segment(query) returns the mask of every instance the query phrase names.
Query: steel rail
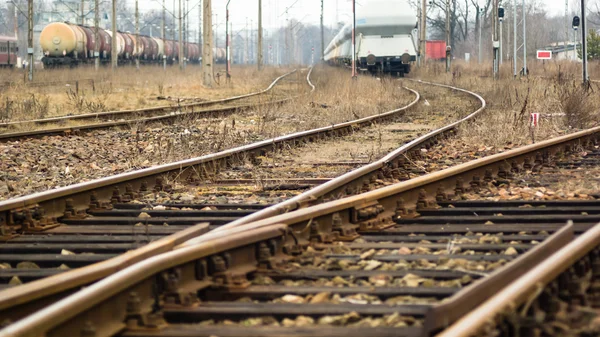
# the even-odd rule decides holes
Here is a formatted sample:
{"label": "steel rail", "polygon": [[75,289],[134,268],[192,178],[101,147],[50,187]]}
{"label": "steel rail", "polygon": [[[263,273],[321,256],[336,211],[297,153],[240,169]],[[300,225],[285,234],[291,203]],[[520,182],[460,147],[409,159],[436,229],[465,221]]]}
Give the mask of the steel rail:
{"label": "steel rail", "polygon": [[[139,180],[135,185],[140,185],[144,181],[149,181],[170,172],[181,173],[180,178],[185,180],[188,174],[194,174],[193,166],[211,165],[211,169],[226,164],[225,160],[232,160],[245,151],[253,151],[267,149],[300,139],[312,139],[320,135],[330,135],[335,132],[345,133],[347,129],[351,129],[385,118],[389,118],[413,106],[420,98],[417,92],[407,89],[416,95],[415,100],[408,105],[385,114],[375,115],[357,120],[308,131],[301,132],[197,158],[175,163],[124,174],[32,195],[0,202],[0,224],[6,225],[13,212],[31,206],[39,206],[45,209],[47,214],[52,217],[58,217],[62,215],[65,209],[67,199],[73,199],[74,207],[85,210],[88,206],[87,200],[94,192],[100,200],[110,200],[115,186],[122,185]],[[35,302],[44,297],[52,296],[65,291],[85,285],[92,281],[111,274],[114,270],[114,264],[106,263],[87,268],[76,269],[20,286],[18,291],[12,290],[0,292],[0,312],[12,311],[15,304],[23,306],[17,310],[21,312],[31,312],[40,308]],[[314,89],[308,73],[307,80]],[[57,287],[57,279],[61,283]],[[137,257],[134,252],[133,257]]]}
{"label": "steel rail", "polygon": [[[444,200],[444,196],[453,193],[457,189],[464,189],[464,184],[477,181],[484,177],[492,177],[496,175],[501,178],[512,169],[520,169],[525,163],[534,164],[534,157],[540,166],[545,159],[553,153],[568,152],[579,144],[600,139],[600,126],[591,129],[559,137],[476,160],[380,189],[284,214],[271,217],[229,229],[248,230],[276,224],[285,224],[294,230],[296,239],[309,241],[315,231],[329,233],[342,231],[345,225],[362,226],[371,226],[375,228],[382,223],[389,223],[393,217],[409,216],[418,212],[419,204],[431,204],[438,200]],[[504,272],[491,281],[493,286],[478,288],[477,293],[454,298],[437,307],[426,319],[426,326],[431,331],[447,326],[468,312],[481,302],[536,265],[542,259],[539,255],[537,259],[529,259],[525,266],[520,266],[508,273]],[[222,233],[228,233],[224,230],[210,232],[200,237],[191,240],[180,246],[186,248],[208,241]],[[562,246],[572,240],[573,235],[572,231],[561,240]],[[550,255],[547,250],[544,258]]]}
{"label": "steel rail", "polygon": [[[143,306],[148,306],[146,295],[151,299],[156,286],[156,279],[154,275],[170,268],[186,266],[182,283],[188,283],[189,287],[200,286],[210,286],[211,282],[196,281],[197,275],[194,271],[197,260],[210,257],[220,253],[240,247],[248,247],[253,250],[256,243],[280,239],[286,234],[286,225],[275,225],[266,227],[258,228],[254,231],[223,233],[212,241],[148,258],[130,267],[115,273],[98,282],[91,285],[1,330],[0,336],[74,336],[76,332],[72,328],[67,331],[55,330],[64,322],[76,322],[80,332],[89,322],[94,326],[95,336],[112,336],[125,328],[125,321],[118,319],[127,313],[127,305],[123,305],[123,296],[114,296],[126,290],[125,303],[132,292],[144,299]],[[96,307],[99,303],[109,313],[107,316],[89,312],[89,308]],[[242,259],[252,263],[257,256],[245,250],[241,252]],[[81,318],[82,314],[90,317]],[[117,319],[107,319],[109,316]]]}
{"label": "steel rail", "polygon": [[459,320],[438,335],[438,337],[467,337],[475,335],[488,325],[493,325],[496,318],[515,310],[528,301],[533,300],[532,294],[541,294],[541,290],[578,261],[600,245],[600,224],[598,224],[532,269],[498,293],[483,303],[470,313]]}
{"label": "steel rail", "polygon": [[[317,215],[323,209],[336,208],[339,202],[333,202],[294,212],[261,222],[236,227],[229,230],[209,233],[210,239],[148,259],[108,277],[9,326],[0,332],[0,336],[60,336],[93,330],[95,336],[111,336],[126,328],[126,323],[134,319],[148,326],[161,327],[164,323],[160,316],[150,316],[149,309],[155,300],[159,279],[169,280],[176,288],[165,288],[164,296],[176,296],[183,303],[193,302],[196,290],[219,284],[220,278],[231,280],[237,276],[255,271],[259,263],[266,263],[264,254],[257,254],[261,247],[270,247],[268,261],[274,264],[286,243],[307,244],[310,238],[300,227],[307,228],[304,213],[311,217],[308,224],[314,223],[320,234],[327,235],[332,233],[333,227]],[[566,226],[549,238],[509,264],[449,299],[460,304],[442,313],[434,310],[437,319],[448,320],[471,309],[487,296],[492,294],[573,239],[573,226]],[[211,280],[204,267],[210,260],[214,264],[223,257],[227,262],[225,271],[214,266]],[[430,332],[441,326],[437,325],[426,325],[424,331]],[[351,212],[336,212],[340,218]],[[425,322],[431,322],[429,312]],[[352,199],[365,199],[358,195]]]}
{"label": "steel rail", "polygon": [[[371,175],[375,175],[379,172],[392,166],[394,162],[408,153],[423,146],[432,141],[436,138],[453,131],[461,124],[473,119],[485,110],[486,106],[486,101],[479,95],[475,93],[464,89],[436,83],[421,81],[414,81],[420,83],[447,88],[468,94],[474,97],[481,102],[481,107],[464,118],[460,120],[426,134],[404,145],[380,159],[372,163],[349,172],[290,199],[260,211],[224,226],[215,229],[215,231],[224,230],[292,211],[308,206],[316,204],[327,196],[332,194],[344,187],[354,184],[362,184],[364,180],[369,180]],[[191,241],[186,244],[194,244],[194,240]]]}
{"label": "steel rail", "polygon": [[[22,121],[19,121],[0,123],[0,127],[6,127],[27,124],[42,124],[62,122],[68,120],[91,119],[106,117],[106,118],[115,117],[125,114],[141,114],[155,112],[164,112],[175,111],[188,108],[199,107],[224,103],[264,94],[272,90],[277,83],[282,79],[296,72],[297,69],[277,77],[267,88],[256,92],[235,96],[219,99],[201,102],[173,105],[160,106],[137,109],[122,110],[83,114],[72,115]],[[73,127],[73,129],[77,129],[77,127]]]}

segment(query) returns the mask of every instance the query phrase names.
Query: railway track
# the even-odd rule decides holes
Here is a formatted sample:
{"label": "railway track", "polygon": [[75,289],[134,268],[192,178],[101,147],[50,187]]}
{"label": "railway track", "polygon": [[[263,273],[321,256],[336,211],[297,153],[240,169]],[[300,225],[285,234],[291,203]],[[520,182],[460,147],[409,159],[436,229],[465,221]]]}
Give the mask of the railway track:
{"label": "railway track", "polygon": [[[67,252],[59,257],[65,259],[101,259],[92,255],[76,254],[86,250],[73,243],[74,237],[60,231],[72,229],[71,235],[78,230],[76,224],[99,226],[110,223],[116,231],[115,223],[129,224],[135,233],[115,233],[116,242],[106,243],[111,239],[101,240],[90,236],[89,243],[98,244],[98,249],[118,253],[120,249],[130,249],[137,240],[151,241],[148,233],[170,230],[178,225],[183,226],[206,221],[217,227],[219,219],[201,218],[211,213],[204,209],[214,205],[197,205],[195,210],[189,205],[172,205],[127,203],[141,190],[133,187],[139,184],[142,190],[152,188],[158,195],[172,191],[173,185],[167,184],[163,173],[172,170],[181,181],[197,181],[198,177],[190,180],[185,175],[203,172],[205,177],[219,167],[225,167],[239,160],[254,157],[242,154],[249,151],[261,151],[279,147],[292,141],[305,140],[314,141],[328,134],[343,135],[359,127],[392,118],[417,102],[418,98],[407,107],[351,122],[283,137],[189,161],[119,176],[88,184],[80,184],[70,189],[66,189],[13,200],[3,203],[5,219],[18,227],[28,218],[36,220],[37,228],[30,228],[29,232],[46,229],[45,233],[57,231],[51,235],[56,237],[54,242],[63,241],[45,249],[49,251],[57,249],[59,244],[66,245],[71,244],[71,250],[64,248]],[[2,312],[16,320],[38,309],[49,298],[59,298],[72,292],[82,285],[110,274],[117,270],[151,255],[149,245],[145,249],[133,251],[118,258],[44,279],[11,289],[0,305]],[[6,280],[18,277],[20,281],[30,281],[59,272],[54,270],[46,271],[41,270],[17,271],[13,275],[7,270],[2,277]],[[174,237],[168,237],[153,244],[167,249],[183,240]],[[70,223],[69,227],[52,229],[53,224],[47,224],[47,219],[58,219],[62,223],[66,221]],[[197,234],[207,230],[206,224],[200,224],[188,229]],[[114,187],[123,186],[127,181],[132,185],[123,193]],[[239,216],[251,213],[241,207],[233,211]],[[235,216],[230,213],[228,218],[221,219],[223,223],[235,220]],[[188,219],[176,217],[177,213],[189,215]],[[184,169],[188,165],[196,165],[195,172],[190,169]],[[97,210],[92,218],[84,213]],[[23,210],[24,204],[31,204],[30,210]],[[59,286],[53,281],[60,278],[62,282]],[[160,232],[150,236],[158,240]],[[12,240],[8,243],[28,244]],[[112,207],[106,204],[108,200],[112,200]],[[184,230],[179,237],[187,235]],[[442,131],[431,133],[437,136]],[[421,143],[429,139],[422,137]],[[169,223],[168,227],[162,226],[165,222]],[[222,211],[217,208],[208,211]],[[141,210],[145,215],[140,219]],[[163,252],[156,248],[155,253]],[[92,236],[98,232],[89,232]]]}
{"label": "railway track", "polygon": [[[597,244],[598,200],[510,200],[503,203],[485,201],[494,197],[494,187],[516,185],[529,175],[529,185],[549,176],[543,172],[569,165],[576,172],[579,166],[597,164],[595,153],[600,128],[595,128],[487,157],[386,187],[223,230],[215,230],[169,252],[149,258],[132,268],[126,268],[6,328],[0,336],[92,334],[96,336],[244,336],[321,335],[427,336],[442,330],[497,294],[504,306],[496,308],[500,314],[516,303],[525,303],[524,314],[562,308],[546,296],[533,303],[536,294],[544,294],[539,282],[550,280],[566,270],[566,275],[550,285],[549,294],[574,303],[582,303],[582,289],[593,289],[593,260]],[[524,318],[516,321],[529,329],[543,325]],[[479,311],[477,323],[489,322],[489,311]],[[518,292],[519,302],[512,302],[518,297],[502,297],[511,289]],[[514,315],[508,315],[507,324],[515,323]],[[581,159],[581,148],[591,151]],[[556,317],[542,314],[542,320]],[[524,275],[529,284],[518,279]],[[467,317],[462,323],[475,322]],[[448,336],[459,336],[447,330]],[[571,218],[575,224],[565,224]]]}
{"label": "railway track", "polygon": [[[295,70],[277,78],[265,89],[257,92],[220,99],[208,101],[185,103],[139,109],[91,113],[31,120],[0,123],[0,128],[35,128],[32,130],[0,133],[0,141],[7,141],[27,138],[61,134],[70,134],[85,131],[103,129],[140,123],[163,122],[182,119],[190,116],[201,115],[205,117],[215,117],[263,105],[279,104],[289,101],[295,97],[279,97],[272,96],[265,100],[256,100],[255,98],[272,92],[275,87],[287,77],[296,72]],[[232,105],[231,103],[242,100],[249,100],[245,103]],[[57,124],[73,124],[68,126],[53,126]],[[95,121],[90,123],[84,121]]]}

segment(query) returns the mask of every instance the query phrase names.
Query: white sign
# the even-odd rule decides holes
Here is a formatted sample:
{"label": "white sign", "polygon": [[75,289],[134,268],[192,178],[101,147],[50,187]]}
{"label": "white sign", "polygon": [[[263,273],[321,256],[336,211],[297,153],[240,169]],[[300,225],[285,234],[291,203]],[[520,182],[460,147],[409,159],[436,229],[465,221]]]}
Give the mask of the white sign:
{"label": "white sign", "polygon": [[531,113],[530,116],[531,127],[537,127],[539,125],[540,113]]}

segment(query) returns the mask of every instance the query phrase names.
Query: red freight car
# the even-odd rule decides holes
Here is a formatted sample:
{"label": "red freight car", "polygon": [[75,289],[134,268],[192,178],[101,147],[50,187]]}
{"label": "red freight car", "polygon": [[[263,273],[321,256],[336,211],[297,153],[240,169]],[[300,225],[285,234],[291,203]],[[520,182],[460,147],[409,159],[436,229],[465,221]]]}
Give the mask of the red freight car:
{"label": "red freight car", "polygon": [[426,41],[426,55],[427,59],[432,60],[445,60],[446,56],[446,42],[442,40],[428,40],[430,41]]}
{"label": "red freight car", "polygon": [[18,52],[17,39],[13,37],[0,36],[0,67],[14,67],[17,63],[17,54]]}

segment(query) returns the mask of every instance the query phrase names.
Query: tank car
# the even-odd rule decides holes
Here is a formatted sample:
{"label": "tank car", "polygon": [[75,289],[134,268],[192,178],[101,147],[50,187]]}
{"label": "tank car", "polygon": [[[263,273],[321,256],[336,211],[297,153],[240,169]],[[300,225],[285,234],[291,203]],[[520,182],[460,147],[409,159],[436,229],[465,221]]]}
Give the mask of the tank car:
{"label": "tank car", "polygon": [[[95,28],[73,24],[66,22],[55,22],[47,25],[40,34],[40,44],[44,54],[42,61],[46,67],[63,66],[76,66],[80,64],[95,63],[95,52],[96,41]],[[116,38],[117,56],[121,64],[132,63],[137,58],[144,64],[162,63],[164,57],[169,64],[178,63],[180,53],[178,41],[164,40],[143,35],[138,35],[121,32],[114,33],[108,30],[99,29],[99,57],[102,63],[107,63],[111,61],[112,39]],[[189,43],[185,44],[186,58],[192,63],[197,63],[201,60],[200,45]]]}
{"label": "tank car", "polygon": [[[377,73],[389,73],[401,76],[410,72],[411,64],[416,61],[417,53],[417,40],[416,35],[417,17],[416,13],[406,1],[376,0],[364,3],[356,10],[356,53],[357,69]],[[352,27],[351,23],[344,26],[327,47],[324,54],[324,60],[331,64],[350,65],[352,58]]]}
{"label": "tank car", "polygon": [[13,37],[0,36],[0,67],[4,67],[13,68],[17,63],[17,58],[18,50],[17,39]]}

